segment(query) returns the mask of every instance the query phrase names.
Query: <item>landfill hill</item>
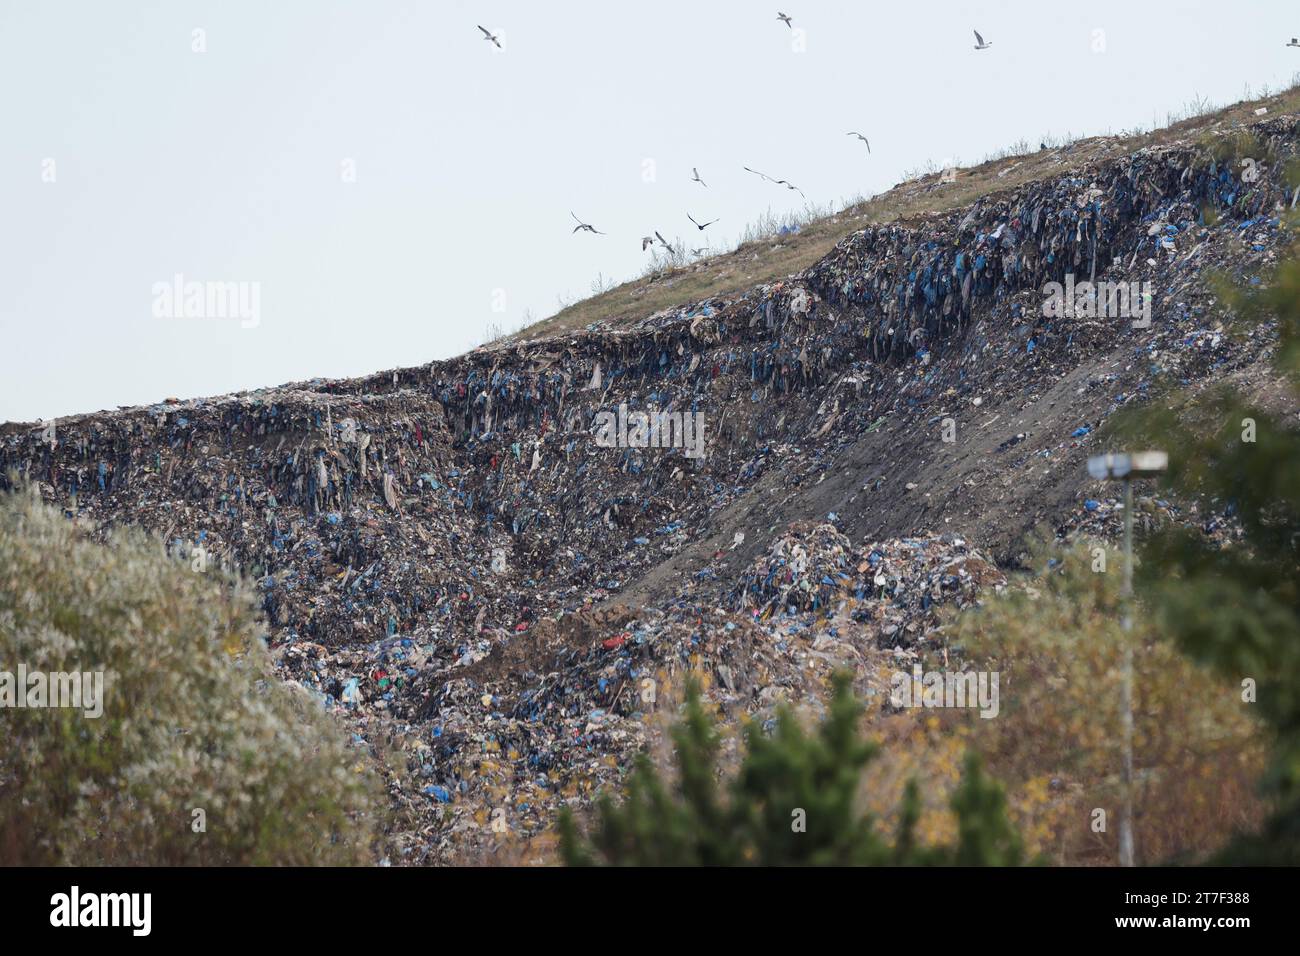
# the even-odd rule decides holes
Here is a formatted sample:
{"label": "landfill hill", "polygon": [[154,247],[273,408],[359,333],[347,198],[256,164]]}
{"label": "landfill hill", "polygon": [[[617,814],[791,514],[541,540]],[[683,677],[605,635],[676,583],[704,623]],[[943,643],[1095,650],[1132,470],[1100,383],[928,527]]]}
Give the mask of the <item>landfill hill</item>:
{"label": "landfill hill", "polygon": [[[1297,197],[1284,172],[1297,153],[1299,115],[1239,111],[1141,145],[1094,144],[1063,169],[1038,156],[1037,179],[1009,172],[994,190],[851,232],[793,275],[622,321],[537,331],[453,359],[346,380],[326,380],[59,419],[53,431],[26,423],[0,426],[0,482],[29,481],[93,535],[140,524],[200,572],[235,565],[257,590],[280,671],[341,715],[384,774],[397,815],[389,856],[395,862],[462,862],[545,848],[557,809],[619,784],[636,752],[662,747],[661,724],[689,671],[704,679],[711,703],[728,718],[767,720],[781,699],[817,705],[832,667],[852,666],[864,696],[887,688],[889,670],[934,642],[940,605],[966,606],[1005,581],[1030,532],[1113,537],[1119,516],[1111,490],[1087,478],[1084,465],[1108,416],[1164,382],[1266,391],[1270,333],[1230,337],[1218,323],[1211,274],[1248,281],[1275,264],[1284,239],[1280,218]],[[606,447],[593,438],[598,413],[623,406],[703,415],[705,449]],[[1043,288],[1067,278],[1151,283],[1149,328],[1125,318],[1044,317]],[[1142,496],[1142,521],[1182,520],[1216,534],[1226,523],[1211,511]],[[909,186],[932,199],[950,185],[934,181]]]}

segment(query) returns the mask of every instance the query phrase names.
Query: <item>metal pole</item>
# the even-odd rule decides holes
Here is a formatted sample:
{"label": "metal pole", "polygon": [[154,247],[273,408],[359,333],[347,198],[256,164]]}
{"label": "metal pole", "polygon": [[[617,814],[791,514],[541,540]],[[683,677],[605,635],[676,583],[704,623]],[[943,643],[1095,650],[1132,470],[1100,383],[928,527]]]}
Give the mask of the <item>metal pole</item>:
{"label": "metal pole", "polygon": [[1119,839],[1119,859],[1121,867],[1135,866],[1132,801],[1134,720],[1133,722],[1133,656],[1131,632],[1132,628],[1132,587],[1133,565],[1132,534],[1133,524],[1131,479],[1125,477],[1124,482],[1124,538],[1125,560],[1122,590],[1122,608],[1123,650],[1121,691],[1122,723],[1122,800]]}

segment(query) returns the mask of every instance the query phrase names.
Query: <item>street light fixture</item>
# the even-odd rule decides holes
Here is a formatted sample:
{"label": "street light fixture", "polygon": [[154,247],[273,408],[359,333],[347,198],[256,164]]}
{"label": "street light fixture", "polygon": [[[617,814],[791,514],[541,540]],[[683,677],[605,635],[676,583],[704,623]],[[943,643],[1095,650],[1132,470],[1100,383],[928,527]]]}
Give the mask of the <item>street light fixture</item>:
{"label": "street light fixture", "polygon": [[1089,457],[1088,474],[1099,480],[1121,480],[1124,486],[1124,540],[1125,562],[1122,591],[1122,627],[1125,633],[1123,652],[1121,693],[1123,762],[1119,852],[1121,866],[1134,866],[1134,840],[1132,819],[1133,739],[1133,655],[1130,634],[1132,627],[1132,586],[1133,564],[1132,539],[1132,480],[1155,477],[1169,468],[1167,452],[1150,450],[1130,453],[1111,453]]}
{"label": "street light fixture", "polygon": [[1091,476],[1100,480],[1146,478],[1154,477],[1168,469],[1168,454],[1162,451],[1142,451],[1131,453],[1111,453],[1090,457],[1088,461],[1088,471]]}

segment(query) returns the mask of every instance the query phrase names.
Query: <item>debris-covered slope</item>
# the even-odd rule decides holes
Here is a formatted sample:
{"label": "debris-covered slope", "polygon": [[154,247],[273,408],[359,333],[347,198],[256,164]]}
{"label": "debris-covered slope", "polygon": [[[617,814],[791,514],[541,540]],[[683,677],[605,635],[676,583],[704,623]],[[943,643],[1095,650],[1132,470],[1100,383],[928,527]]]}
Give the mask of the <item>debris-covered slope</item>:
{"label": "debris-covered slope", "polygon": [[[1098,426],[1162,377],[1195,385],[1251,376],[1267,340],[1232,341],[1215,326],[1208,272],[1249,278],[1276,259],[1281,214],[1295,201],[1282,172],[1297,150],[1297,118],[1286,115],[1235,133],[1165,143],[982,198],[967,208],[860,230],[806,271],[735,297],[691,303],[633,323],[484,348],[452,360],[345,381],[315,381],[210,400],[180,401],[0,430],[0,472],[31,481],[92,532],[129,522],[148,527],[197,570],[233,563],[258,584],[280,667],[350,718],[361,741],[382,753],[403,830],[395,841],[405,860],[436,860],[546,829],[556,807],[618,780],[631,754],[651,742],[651,714],[688,669],[712,675],[711,691],[724,707],[764,715],[777,699],[814,691],[834,663],[853,663],[868,686],[875,652],[908,653],[932,627],[936,603],[968,603],[1002,578],[997,566],[1035,525],[1104,532],[1112,507],[1083,471]],[[1147,284],[1149,325],[1139,316],[1043,316],[1045,284],[1073,279]],[[601,414],[623,408],[703,417],[703,448],[637,448],[595,440]]]}

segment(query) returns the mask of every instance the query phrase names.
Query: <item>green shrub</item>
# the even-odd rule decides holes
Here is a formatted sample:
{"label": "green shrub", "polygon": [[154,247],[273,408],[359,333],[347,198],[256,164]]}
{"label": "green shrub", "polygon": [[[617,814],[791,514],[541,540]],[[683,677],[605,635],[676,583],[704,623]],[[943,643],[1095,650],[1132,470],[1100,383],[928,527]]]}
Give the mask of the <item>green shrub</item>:
{"label": "green shrub", "polygon": [[24,491],[0,497],[0,672],[103,672],[103,711],[96,719],[74,708],[0,708],[0,864],[303,864],[373,860],[374,797],[363,754],[351,751],[341,730],[301,688],[283,683],[273,673],[251,600],[243,587],[166,558],[159,545],[137,532],[120,533],[107,546],[90,541],[68,521]]}
{"label": "green shrub", "polygon": [[909,786],[899,814],[900,824],[892,842],[881,836],[872,817],[858,809],[862,771],[878,751],[858,734],[861,707],[852,694],[848,675],[838,674],[828,715],[814,734],[807,734],[789,711],[782,709],[770,738],[756,722],[746,727],[746,754],[726,800],[720,797],[717,768],[719,737],[693,685],[688,690],[685,720],[674,729],[678,773],[676,785],[667,785],[644,754],[629,779],[626,798],[620,807],[604,794],[597,805],[599,821],[589,839],[582,837],[567,809],[560,818],[561,849],[567,864],[659,865],[1017,865],[1022,862],[1021,841],[1007,820],[1002,788],[984,776],[974,755],[968,756],[965,776],[951,803],[958,820],[958,842],[952,846],[920,847],[914,837],[921,804],[915,784]]}

